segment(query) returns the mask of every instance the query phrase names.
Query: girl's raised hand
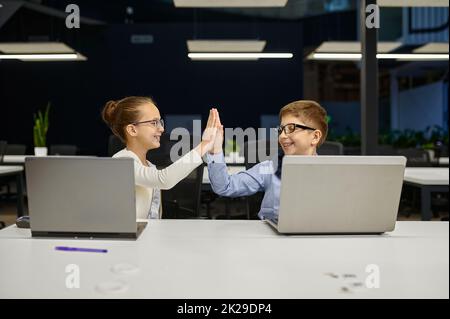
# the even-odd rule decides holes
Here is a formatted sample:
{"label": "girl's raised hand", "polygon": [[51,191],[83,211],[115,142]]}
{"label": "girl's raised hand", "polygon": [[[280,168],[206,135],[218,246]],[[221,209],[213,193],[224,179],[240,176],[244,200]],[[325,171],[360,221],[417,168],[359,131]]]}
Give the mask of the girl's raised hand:
{"label": "girl's raised hand", "polygon": [[200,153],[202,157],[206,152],[210,152],[214,146],[215,139],[217,131],[217,111],[214,110],[216,109],[211,109],[209,115],[206,127],[203,133],[202,137],[202,141],[200,145],[201,152],[200,150]]}

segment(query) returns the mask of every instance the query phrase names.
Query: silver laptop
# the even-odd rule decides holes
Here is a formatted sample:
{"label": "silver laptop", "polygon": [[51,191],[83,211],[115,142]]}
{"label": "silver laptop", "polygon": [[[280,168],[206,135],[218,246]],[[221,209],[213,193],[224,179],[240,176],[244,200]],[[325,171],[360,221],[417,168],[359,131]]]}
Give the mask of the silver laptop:
{"label": "silver laptop", "polygon": [[118,159],[106,158],[50,157],[27,157],[25,163],[31,233],[33,237],[82,237],[105,238],[123,238],[136,239],[147,223],[136,223],[135,191],[133,159],[123,158]]}
{"label": "silver laptop", "polygon": [[406,157],[352,156],[284,156],[283,163],[280,203],[278,219],[267,221],[281,233],[292,234],[377,234],[393,231],[395,227],[403,182],[406,161]]}

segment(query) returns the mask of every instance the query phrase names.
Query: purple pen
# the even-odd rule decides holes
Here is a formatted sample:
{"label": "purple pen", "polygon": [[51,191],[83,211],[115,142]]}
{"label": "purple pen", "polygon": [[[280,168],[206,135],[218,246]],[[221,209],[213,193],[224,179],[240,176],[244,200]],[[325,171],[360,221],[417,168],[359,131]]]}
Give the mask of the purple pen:
{"label": "purple pen", "polygon": [[106,253],[109,251],[106,249],[101,249],[87,248],[69,247],[62,246],[59,246],[55,247],[55,250],[64,251],[85,252],[93,252],[102,253]]}

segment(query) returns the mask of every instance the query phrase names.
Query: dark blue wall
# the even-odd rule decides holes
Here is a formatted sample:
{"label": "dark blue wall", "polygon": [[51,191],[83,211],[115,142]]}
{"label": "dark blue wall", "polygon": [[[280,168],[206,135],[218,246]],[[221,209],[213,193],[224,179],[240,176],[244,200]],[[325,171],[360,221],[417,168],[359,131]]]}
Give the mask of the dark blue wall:
{"label": "dark blue wall", "polygon": [[[117,99],[131,95],[149,95],[155,99],[162,114],[172,114],[201,113],[205,117],[210,106],[220,108],[224,124],[228,127],[258,127],[260,114],[274,114],[287,103],[302,98],[303,78],[302,66],[304,41],[309,45],[318,44],[325,40],[353,38],[354,34],[344,30],[354,30],[354,13],[344,13],[300,21],[284,22],[203,24],[194,30],[192,23],[166,23],[146,25],[111,25],[92,28],[76,37],[68,37],[66,42],[88,57],[87,62],[31,62],[9,61],[0,63],[0,95],[1,101],[0,138],[12,143],[23,143],[29,146],[28,153],[32,152],[32,137],[33,113],[39,108],[43,108],[49,100],[52,104],[48,144],[77,144],[83,154],[106,155],[108,128],[101,121],[100,112],[105,102],[110,99]],[[275,60],[220,62],[191,62],[187,56],[186,40],[196,35],[200,38],[217,37],[219,33],[230,37],[259,38],[268,41],[266,51],[277,52],[294,52],[295,58],[290,60]],[[131,34],[153,34],[154,43],[149,45],[137,45],[129,43]],[[329,27],[338,23],[341,29]]]}

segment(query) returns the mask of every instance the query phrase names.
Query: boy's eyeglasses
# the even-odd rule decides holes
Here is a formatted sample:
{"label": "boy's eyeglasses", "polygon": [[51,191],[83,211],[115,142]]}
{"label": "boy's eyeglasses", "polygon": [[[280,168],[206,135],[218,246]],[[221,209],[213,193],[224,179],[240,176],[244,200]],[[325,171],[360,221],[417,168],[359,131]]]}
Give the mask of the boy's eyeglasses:
{"label": "boy's eyeglasses", "polygon": [[278,126],[276,129],[278,133],[278,135],[281,135],[284,130],[284,134],[288,135],[292,133],[298,128],[306,130],[311,130],[315,131],[317,129],[306,126],[294,123],[290,123],[283,126]]}
{"label": "boy's eyeglasses", "polygon": [[150,124],[155,128],[164,128],[165,124],[163,119],[155,120],[144,121],[132,123],[133,125]]}

